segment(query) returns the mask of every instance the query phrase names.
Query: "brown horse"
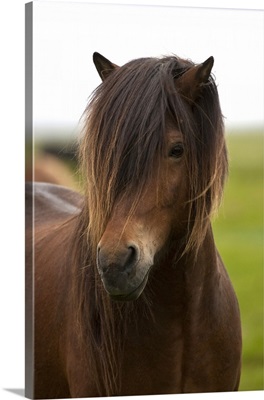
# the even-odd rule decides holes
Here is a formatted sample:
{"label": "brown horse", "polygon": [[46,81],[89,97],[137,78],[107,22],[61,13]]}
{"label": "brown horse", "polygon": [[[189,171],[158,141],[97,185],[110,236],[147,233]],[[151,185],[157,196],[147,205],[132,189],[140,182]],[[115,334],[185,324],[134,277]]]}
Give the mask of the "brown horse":
{"label": "brown horse", "polygon": [[28,260],[33,256],[34,274],[29,260],[27,282],[30,287],[32,277],[34,289],[34,304],[32,317],[34,328],[32,357],[34,398],[46,398],[157,394],[191,392],[233,391],[238,389],[241,364],[241,329],[238,303],[226,270],[215,246],[210,220],[212,214],[219,204],[227,171],[227,158],[222,118],[217,89],[211,73],[213,57],[198,65],[175,56],[137,59],[119,67],[95,52],[93,61],[103,81],[96,90],[84,114],[84,130],[80,144],[80,159],[85,189],[84,197],[63,187],[42,183],[29,188],[28,206],[33,200],[33,246],[28,239]]}

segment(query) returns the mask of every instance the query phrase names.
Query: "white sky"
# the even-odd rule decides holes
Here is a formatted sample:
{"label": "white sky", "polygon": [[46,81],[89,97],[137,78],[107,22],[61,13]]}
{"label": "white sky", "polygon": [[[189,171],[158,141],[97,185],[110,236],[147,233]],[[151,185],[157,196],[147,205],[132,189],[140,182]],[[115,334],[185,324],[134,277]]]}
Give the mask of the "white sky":
{"label": "white sky", "polygon": [[[34,106],[33,111],[35,126],[76,126],[91,93],[101,81],[92,62],[93,51],[98,51],[115,63],[121,65],[134,58],[149,56],[158,56],[174,53],[182,57],[190,58],[195,62],[202,62],[213,54],[215,61],[213,72],[217,81],[222,109],[227,125],[247,125],[263,122],[264,98],[264,12],[260,10],[246,10],[250,7],[256,8],[254,1],[239,1],[197,2],[199,8],[180,7],[171,5],[193,5],[195,1],[171,1],[167,0],[119,1],[114,5],[106,1],[101,4],[89,1],[68,2],[54,1],[34,1],[33,6],[33,102]],[[202,7],[208,3],[229,8],[223,9]],[[245,9],[234,9],[237,4]]]}

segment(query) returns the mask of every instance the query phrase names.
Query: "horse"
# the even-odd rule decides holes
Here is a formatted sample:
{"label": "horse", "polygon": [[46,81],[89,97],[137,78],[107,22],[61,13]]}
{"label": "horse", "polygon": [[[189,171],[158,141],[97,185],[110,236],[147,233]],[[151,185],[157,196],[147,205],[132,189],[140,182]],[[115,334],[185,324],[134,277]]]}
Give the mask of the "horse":
{"label": "horse", "polygon": [[214,60],[211,56],[204,62],[198,64],[175,55],[139,58],[119,66],[98,53],[94,53],[93,60],[102,82],[93,93],[82,116],[83,128],[79,142],[78,158],[83,179],[83,195],[64,187],[45,183],[36,183],[27,187],[26,194],[28,208],[27,271],[28,294],[33,286],[32,303],[28,303],[28,318],[32,318],[33,330],[27,348],[31,355],[32,367],[32,393],[35,398],[90,397],[122,395],[143,395],[231,391],[238,391],[241,369],[241,327],[239,305],[230,279],[216,247],[211,224],[212,217],[219,207],[228,171],[228,158],[224,134],[224,125],[216,83],[212,71]]}
{"label": "horse", "polygon": [[74,175],[74,171],[60,158],[57,156],[44,151],[44,152],[38,154],[34,161],[34,172],[31,165],[27,165],[26,168],[25,175],[26,181],[44,182],[51,183],[64,186],[71,188],[75,190],[79,190],[78,185],[77,179]]}

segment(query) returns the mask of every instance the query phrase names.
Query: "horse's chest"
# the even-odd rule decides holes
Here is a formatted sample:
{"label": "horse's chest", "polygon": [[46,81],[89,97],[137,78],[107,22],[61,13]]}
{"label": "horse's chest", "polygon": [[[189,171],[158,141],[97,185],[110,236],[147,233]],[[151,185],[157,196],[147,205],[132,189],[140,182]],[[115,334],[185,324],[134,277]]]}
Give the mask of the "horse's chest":
{"label": "horse's chest", "polygon": [[128,342],[125,351],[122,372],[124,386],[129,386],[128,394],[155,394],[176,393],[181,391],[181,387],[182,375],[181,377],[182,365],[183,342],[180,328],[174,327],[173,332],[167,331],[167,335],[158,333],[154,331],[148,335],[137,335]]}

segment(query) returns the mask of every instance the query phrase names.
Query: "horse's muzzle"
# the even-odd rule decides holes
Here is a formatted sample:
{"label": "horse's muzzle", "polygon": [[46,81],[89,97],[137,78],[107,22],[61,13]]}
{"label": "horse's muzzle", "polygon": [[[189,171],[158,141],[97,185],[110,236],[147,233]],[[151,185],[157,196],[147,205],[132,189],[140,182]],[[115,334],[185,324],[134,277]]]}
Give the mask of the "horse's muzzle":
{"label": "horse's muzzle", "polygon": [[105,289],[113,299],[122,301],[135,300],[142,292],[147,282],[148,271],[140,267],[140,249],[136,244],[132,244],[125,246],[118,246],[111,248],[104,246],[99,243],[97,251],[97,267]]}

